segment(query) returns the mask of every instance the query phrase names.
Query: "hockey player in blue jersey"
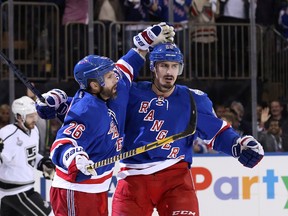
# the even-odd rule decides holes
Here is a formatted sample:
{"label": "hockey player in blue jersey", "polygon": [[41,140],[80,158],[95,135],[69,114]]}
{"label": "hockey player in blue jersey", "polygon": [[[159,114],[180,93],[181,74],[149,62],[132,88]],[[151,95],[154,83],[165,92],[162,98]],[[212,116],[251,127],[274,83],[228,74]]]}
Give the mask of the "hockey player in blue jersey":
{"label": "hockey player in blue jersey", "polygon": [[182,73],[184,64],[182,55],[176,44],[164,43],[156,46],[150,54],[150,69],[153,74],[153,81],[133,83],[130,93],[125,129],[125,139],[123,147],[124,152],[184,131],[189,123],[193,107],[189,97],[191,93],[195,101],[197,112],[197,127],[194,135],[165,145],[161,147],[120,161],[120,171],[118,175],[119,180],[113,197],[112,210],[112,216],[121,215],[125,216],[136,215],[150,216],[155,207],[160,215],[190,215],[199,216],[199,209],[191,172],[193,140],[199,137],[211,146],[215,150],[223,152],[236,158],[245,166],[254,167],[262,158],[264,154],[262,146],[251,136],[240,137],[229,124],[216,117],[212,107],[212,102],[204,92],[175,84],[178,75]]}
{"label": "hockey player in blue jersey", "polygon": [[[133,78],[136,77],[139,70],[143,66],[147,49],[132,49],[115,64],[111,59],[95,55],[89,55],[78,62],[74,68],[74,76],[80,87],[71,101],[67,100],[67,96],[63,91],[55,89],[43,95],[46,99],[46,103],[37,102],[37,108],[39,115],[43,118],[50,118],[56,115],[48,111],[53,106],[60,118],[65,114],[63,121],[63,126],[59,129],[56,139],[51,148],[51,157],[53,162],[56,166],[56,172],[50,192],[50,198],[52,207],[55,215],[100,216],[108,216],[108,196],[107,192],[109,188],[113,172],[114,164],[98,168],[91,173],[87,171],[87,166],[99,161],[115,155],[121,150],[123,139],[124,126],[126,115],[126,108],[128,101],[129,92]],[[140,34],[135,37],[134,43],[142,47],[146,47],[167,41],[173,41],[174,33],[173,28],[164,23],[160,23],[146,29]],[[65,104],[69,103],[69,107]]]}
{"label": "hockey player in blue jersey", "polygon": [[238,159],[244,166],[252,168],[261,160],[264,154],[262,146],[251,136],[240,137],[227,123],[216,117],[214,113],[212,103],[206,94],[198,90],[190,89],[184,86],[176,85],[177,76],[182,73],[184,64],[182,54],[175,44],[167,43],[156,46],[150,54],[150,68],[153,74],[153,81],[133,83],[130,92],[125,129],[125,139],[123,145],[123,152],[184,131],[189,123],[192,109],[190,98],[191,94],[196,103],[198,117],[195,135],[165,145],[161,147],[121,161],[120,165],[119,180],[113,197],[112,210],[112,216],[125,215],[141,215],[150,216],[156,207],[159,215],[192,215],[199,216],[198,200],[196,195],[190,168],[192,163],[192,156],[193,140],[199,137],[217,151],[221,151]]}

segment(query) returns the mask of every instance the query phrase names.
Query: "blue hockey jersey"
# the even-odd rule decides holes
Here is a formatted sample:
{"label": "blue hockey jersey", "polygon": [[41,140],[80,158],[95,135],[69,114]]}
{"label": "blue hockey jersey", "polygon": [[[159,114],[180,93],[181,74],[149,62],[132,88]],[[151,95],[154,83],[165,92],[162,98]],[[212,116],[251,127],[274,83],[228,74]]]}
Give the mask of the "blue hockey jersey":
{"label": "blue hockey jersey", "polygon": [[124,178],[129,175],[151,174],[166,168],[182,160],[192,164],[192,155],[193,141],[197,136],[213,147],[213,149],[232,155],[231,149],[236,140],[240,136],[225,122],[215,116],[211,101],[206,94],[201,91],[189,89],[185,86],[177,85],[172,93],[169,97],[165,98],[157,96],[152,90],[152,82],[139,82],[133,84],[130,93],[130,97],[127,109],[127,113],[125,135],[125,139],[123,149],[124,152],[184,131],[189,123],[191,112],[190,92],[192,94],[196,104],[198,116],[196,131],[194,135],[188,137],[163,146],[126,159],[122,160],[120,164],[121,170],[119,173],[119,178]]}
{"label": "blue hockey jersey", "polygon": [[129,92],[133,78],[144,64],[144,59],[135,51],[132,49],[116,63],[117,67],[123,72],[123,78],[117,83],[117,98],[108,100],[107,102],[100,99],[83,90],[78,90],[73,98],[68,111],[64,119],[63,125],[59,130],[57,134],[56,139],[51,148],[51,157],[53,162],[56,166],[56,173],[52,185],[54,187],[62,188],[92,193],[108,191],[113,172],[114,164],[107,165],[96,169],[97,176],[85,175],[79,171],[77,175],[76,180],[71,178],[68,173],[68,168],[66,164],[76,157],[69,157],[71,147],[78,147],[88,154],[89,159],[95,162],[114,156],[121,150],[123,139],[124,126],[126,114],[126,107],[128,102]]}

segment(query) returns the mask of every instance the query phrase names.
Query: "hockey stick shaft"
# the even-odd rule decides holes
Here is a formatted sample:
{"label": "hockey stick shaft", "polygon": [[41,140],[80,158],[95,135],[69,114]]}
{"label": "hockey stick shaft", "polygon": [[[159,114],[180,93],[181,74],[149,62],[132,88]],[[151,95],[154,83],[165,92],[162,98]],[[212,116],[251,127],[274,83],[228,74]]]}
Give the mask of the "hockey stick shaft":
{"label": "hockey stick shaft", "polygon": [[19,79],[32,93],[36,95],[36,96],[41,102],[46,103],[45,100],[45,99],[41,94],[39,90],[35,88],[32,84],[22,72],[17,68],[15,64],[13,64],[7,56],[1,51],[0,52],[0,56],[13,72]]}
{"label": "hockey stick shaft", "polygon": [[94,164],[94,165],[87,168],[88,169],[98,168],[115,162],[120,160],[128,158],[142,153],[159,147],[164,145],[184,138],[194,134],[196,132],[191,129],[187,130],[184,130],[186,131],[179,133],[154,142],[148,144],[131,150],[114,156],[100,161],[95,163]]}
{"label": "hockey stick shaft", "polygon": [[134,149],[130,150],[131,151],[124,152],[109,158],[97,162],[90,166],[87,166],[87,170],[91,173],[93,172],[91,170],[113,163],[117,161],[131,157],[145,152],[159,147],[164,145],[184,138],[192,135],[195,133],[197,124],[197,116],[196,105],[192,94],[189,89],[190,98],[191,102],[191,112],[190,121],[188,126],[186,130],[182,132],[165,138]]}

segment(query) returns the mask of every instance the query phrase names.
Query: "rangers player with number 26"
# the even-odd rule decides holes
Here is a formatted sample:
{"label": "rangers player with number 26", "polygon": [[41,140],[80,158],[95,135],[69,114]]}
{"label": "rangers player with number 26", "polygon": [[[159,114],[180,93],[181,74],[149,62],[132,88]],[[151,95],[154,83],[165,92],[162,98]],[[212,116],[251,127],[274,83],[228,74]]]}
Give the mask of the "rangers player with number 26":
{"label": "rangers player with number 26", "polygon": [[[51,148],[51,157],[53,162],[56,166],[56,172],[50,192],[50,198],[53,210],[56,215],[99,216],[108,216],[108,190],[110,185],[113,172],[114,164],[110,164],[106,166],[95,169],[89,172],[87,166],[91,165],[96,162],[118,154],[121,149],[123,138],[126,108],[128,102],[129,92],[133,78],[137,76],[139,70],[144,64],[147,51],[138,49],[132,49],[115,64],[110,58],[96,55],[91,55],[87,56],[78,62],[74,68],[74,76],[80,87],[71,101],[67,100],[66,94],[60,90],[54,89],[43,95],[46,99],[46,103],[37,102],[37,108],[39,115],[43,118],[53,118],[57,114],[61,119],[61,114],[66,113],[62,126],[58,131],[56,139]],[[143,37],[138,38],[137,43],[153,45],[173,39],[174,33],[173,28],[161,22],[160,24],[152,26],[143,31]],[[70,103],[69,108],[65,110],[65,103]]]}

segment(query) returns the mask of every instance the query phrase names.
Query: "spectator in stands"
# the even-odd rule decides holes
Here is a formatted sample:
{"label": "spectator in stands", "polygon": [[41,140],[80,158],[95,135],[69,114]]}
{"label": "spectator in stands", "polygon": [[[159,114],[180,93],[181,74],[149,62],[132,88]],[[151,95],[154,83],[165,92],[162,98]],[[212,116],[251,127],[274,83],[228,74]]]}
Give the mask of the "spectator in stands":
{"label": "spectator in stands", "polygon": [[216,0],[193,0],[191,8],[191,13],[190,22],[191,24],[190,28],[192,44],[191,55],[195,57],[192,63],[192,70],[203,76],[207,77],[212,76],[212,71],[215,77],[215,70],[217,62],[216,59],[216,52],[215,47],[217,39],[217,31],[215,23],[215,18],[219,13],[219,8]]}
{"label": "spectator in stands", "polygon": [[[62,19],[62,23],[60,37],[60,62],[65,60],[65,50],[70,48],[71,45],[73,45],[73,51],[78,53],[72,56],[74,57],[70,59],[73,65],[78,61],[79,56],[85,56],[87,53],[86,40],[83,39],[85,34],[87,25],[89,20],[88,17],[88,0],[65,0],[65,6]],[[60,64],[61,79],[64,79],[65,74],[61,73],[65,71],[64,64]],[[65,39],[65,32],[66,26],[69,31],[69,37]],[[72,26],[69,29],[68,26]]]}
{"label": "spectator in stands", "polygon": [[278,120],[281,128],[282,133],[282,137],[284,137],[285,144],[285,149],[287,148],[288,151],[288,139],[287,141],[288,133],[288,129],[286,128],[288,124],[287,114],[287,110],[284,105],[280,100],[272,100],[270,103],[270,112],[271,116],[270,117],[265,123],[265,128],[268,128],[271,120]]}
{"label": "spectator in stands", "polygon": [[282,133],[280,125],[280,121],[276,120],[277,119],[272,119],[269,123],[267,130],[268,131],[265,131],[259,132],[259,135],[258,140],[262,145],[264,149],[265,152],[282,152],[283,150],[282,143],[282,139],[281,135]]}
{"label": "spectator in stands", "polygon": [[235,124],[239,124],[239,122],[237,118],[237,113],[229,111],[226,111],[221,117],[221,119],[225,121],[231,125],[234,129],[238,129],[238,125]]}
{"label": "spectator in stands", "polygon": [[222,104],[215,104],[214,108],[216,116],[219,118],[221,118],[226,111],[227,111],[225,106]]}
{"label": "spectator in stands", "polygon": [[281,128],[287,121],[286,109],[284,109],[284,106],[280,100],[272,100],[270,103],[270,114],[271,114],[270,118],[266,121],[265,126],[265,128],[268,128],[269,124],[269,122],[273,119],[278,120],[280,123]]}
{"label": "spectator in stands", "polygon": [[249,66],[248,61],[249,56],[248,53],[248,26],[244,27],[236,24],[244,24],[249,22],[249,0],[224,0],[224,2],[219,16],[216,20],[216,23],[224,24],[228,24],[230,25],[219,26],[217,30],[218,38],[219,38],[218,42],[219,52],[219,68],[225,75],[227,77],[232,75],[239,71],[248,73]]}
{"label": "spectator in stands", "polygon": [[280,26],[282,30],[281,32],[283,36],[287,39],[288,39],[288,6],[284,7],[280,12],[279,17],[279,26]]}
{"label": "spectator in stands", "polygon": [[269,107],[265,105],[264,106],[259,104],[258,102],[256,109],[257,119],[257,131],[260,132],[265,130],[265,123],[270,117],[269,111]]}
{"label": "spectator in stands", "polygon": [[285,0],[278,0],[276,1],[275,2],[275,10],[274,21],[275,29],[282,34],[283,30],[283,28],[281,18],[283,14],[284,14],[286,9],[288,5],[288,2]]}
{"label": "spectator in stands", "polygon": [[[173,16],[174,20],[173,20],[176,33],[176,37],[175,38],[176,44],[179,44],[179,47],[182,51],[186,59],[184,60],[189,63],[189,47],[184,45],[186,44],[182,42],[189,40],[188,21],[188,16],[189,16],[188,12],[191,8],[192,0],[174,0],[173,3]],[[154,0],[155,4],[153,7],[154,12],[153,10],[152,12],[156,19],[158,17],[158,21],[165,22],[172,22],[169,18],[169,1],[165,0],[160,0],[156,1]]]}
{"label": "spectator in stands", "polygon": [[65,4],[64,13],[62,19],[62,25],[65,25],[69,23],[70,22],[75,22],[84,24],[88,24],[88,0],[80,0],[82,1],[76,0],[65,0]]}
{"label": "spectator in stands", "polygon": [[125,52],[130,49],[133,45],[133,39],[132,41],[133,36],[137,34],[138,32],[143,30],[148,27],[145,23],[144,25],[143,22],[149,22],[150,20],[150,15],[149,13],[150,7],[153,12],[153,0],[125,0],[124,3],[124,20],[128,22],[136,22],[137,24],[130,23],[126,25],[125,24],[125,29],[124,40],[122,39],[125,43],[124,48],[125,46]]}
{"label": "spectator in stands", "polygon": [[244,107],[242,103],[238,101],[233,101],[230,106],[230,110],[231,110],[235,111],[237,115],[236,116],[239,123],[239,125],[238,130],[240,134],[245,135],[252,135],[252,128],[251,123],[245,120],[244,117],[245,111]]}
{"label": "spectator in stands", "polygon": [[[94,9],[94,20],[99,21],[100,21],[105,24],[106,38],[106,50],[112,50],[112,54],[119,51],[115,49],[118,47],[118,33],[119,35],[121,29],[119,25],[110,25],[114,22],[124,21],[124,13],[123,4],[122,0],[99,0],[97,1],[93,1],[95,2]],[[95,33],[99,32],[99,28],[95,28]],[[96,33],[95,37],[99,39],[100,35],[99,37]],[[108,40],[109,37],[112,37],[111,41]],[[100,41],[103,41],[103,38],[100,38]],[[107,55],[106,52],[105,55]]]}
{"label": "spectator in stands", "polygon": [[1,128],[9,124],[10,122],[10,106],[7,104],[4,104],[0,105],[0,128]]}

